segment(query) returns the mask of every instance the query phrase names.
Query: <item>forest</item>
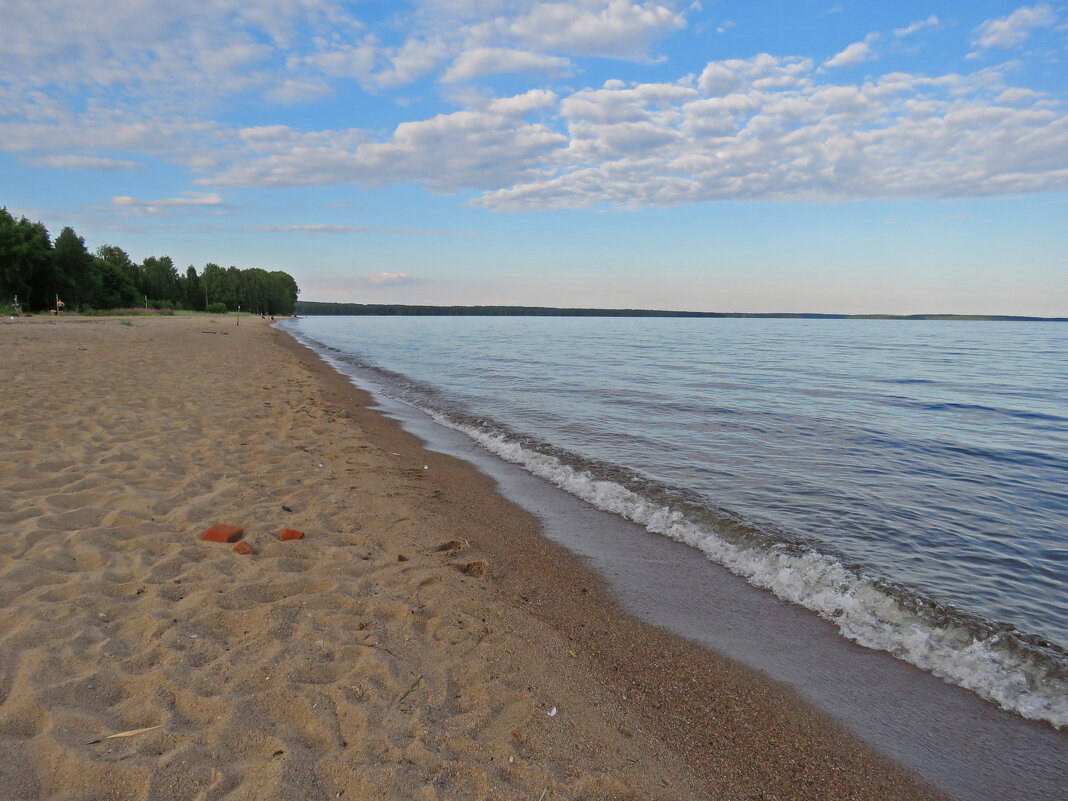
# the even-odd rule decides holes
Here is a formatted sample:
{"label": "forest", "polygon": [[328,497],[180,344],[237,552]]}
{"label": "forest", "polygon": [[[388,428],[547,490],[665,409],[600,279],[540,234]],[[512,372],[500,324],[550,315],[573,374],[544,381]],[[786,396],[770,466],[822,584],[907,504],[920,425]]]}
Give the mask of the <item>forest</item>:
{"label": "forest", "polygon": [[53,242],[44,224],[23,217],[17,220],[3,207],[0,211],[0,307],[10,311],[37,312],[56,309],[58,301],[64,310],[84,312],[140,308],[205,311],[216,313],[238,310],[273,315],[293,314],[300,288],[288,273],[257,268],[239,269],[208,262],[199,273],[193,265],[180,272],[168,256],[151,256],[138,263],[117,245],[106,244],[89,253],[84,241],[70,226],[64,228]]}

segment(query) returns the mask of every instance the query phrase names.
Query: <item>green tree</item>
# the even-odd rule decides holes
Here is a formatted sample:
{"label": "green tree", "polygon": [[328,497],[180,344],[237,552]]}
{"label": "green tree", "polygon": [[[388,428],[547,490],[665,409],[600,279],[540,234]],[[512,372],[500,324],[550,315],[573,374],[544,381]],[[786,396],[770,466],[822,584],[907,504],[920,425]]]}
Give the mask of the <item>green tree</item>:
{"label": "green tree", "polygon": [[23,310],[41,310],[48,306],[49,300],[47,287],[49,283],[51,262],[51,244],[47,230],[40,222],[32,223],[24,217],[16,221],[5,207],[0,212],[0,292],[4,302],[11,302],[17,294]]}
{"label": "green tree", "polygon": [[273,315],[281,314],[290,315],[294,313],[299,289],[294,279],[287,273],[280,271],[273,271],[268,274],[268,284],[269,288],[267,313]]}
{"label": "green tree", "polygon": [[52,254],[53,282],[53,292],[72,308],[97,305],[102,286],[102,282],[96,261],[88,252],[83,238],[77,235],[70,226],[64,228],[55,241]]}
{"label": "green tree", "polygon": [[201,284],[201,280],[196,271],[195,267],[191,265],[187,267],[183,282],[183,304],[187,309],[203,311],[205,307],[203,290]]}
{"label": "green tree", "polygon": [[142,263],[142,291],[149,299],[160,302],[167,301],[174,302],[178,281],[178,274],[170,257],[164,256],[162,257],[147,257]]}
{"label": "green tree", "polygon": [[218,264],[212,263],[208,263],[205,267],[201,275],[200,281],[201,289],[204,293],[205,297],[205,308],[213,303],[224,302],[222,298],[225,278],[224,272]]}
{"label": "green tree", "polygon": [[254,313],[266,313],[269,302],[269,282],[268,273],[260,268],[250,268],[242,271],[243,293],[242,308]]}
{"label": "green tree", "polygon": [[137,305],[140,298],[137,282],[140,276],[139,267],[131,261],[125,251],[115,245],[101,245],[96,252],[97,267],[101,277],[101,290],[97,305],[101,309],[129,307]]}
{"label": "green tree", "polygon": [[[142,279],[140,266],[133,262],[125,251],[118,246],[105,244],[98,247],[96,254],[98,261],[102,262],[112,269],[105,268],[101,271],[112,276],[104,279],[106,284],[109,280],[115,284],[121,297],[116,306],[131,306],[136,304],[141,294],[141,287]],[[121,275],[121,280],[113,275],[116,271]]]}

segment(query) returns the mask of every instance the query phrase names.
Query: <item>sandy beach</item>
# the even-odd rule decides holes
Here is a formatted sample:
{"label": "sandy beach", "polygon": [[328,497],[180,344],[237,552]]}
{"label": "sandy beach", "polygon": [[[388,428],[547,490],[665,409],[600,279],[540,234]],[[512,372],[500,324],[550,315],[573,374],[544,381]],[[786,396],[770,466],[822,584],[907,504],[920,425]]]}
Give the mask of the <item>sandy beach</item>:
{"label": "sandy beach", "polygon": [[[537,521],[496,494],[492,481],[465,463],[422,449],[420,442],[368,406],[371,400],[284,333],[253,317],[69,318],[0,320],[0,799],[530,799],[917,800],[942,797],[781,688],[749,670],[622,614],[602,581],[566,552],[539,536]],[[240,525],[252,555],[201,537],[214,524]],[[304,532],[302,540],[280,540],[286,527]]]}

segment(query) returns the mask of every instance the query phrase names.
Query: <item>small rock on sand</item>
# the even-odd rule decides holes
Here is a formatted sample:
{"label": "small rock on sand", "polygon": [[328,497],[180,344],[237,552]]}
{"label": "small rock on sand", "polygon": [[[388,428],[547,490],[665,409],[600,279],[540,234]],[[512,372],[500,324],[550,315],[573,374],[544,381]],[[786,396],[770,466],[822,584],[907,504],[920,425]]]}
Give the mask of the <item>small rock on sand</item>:
{"label": "small rock on sand", "polygon": [[218,524],[210,527],[204,532],[203,540],[215,542],[228,543],[232,543],[240,540],[243,535],[243,528],[237,526],[222,524]]}

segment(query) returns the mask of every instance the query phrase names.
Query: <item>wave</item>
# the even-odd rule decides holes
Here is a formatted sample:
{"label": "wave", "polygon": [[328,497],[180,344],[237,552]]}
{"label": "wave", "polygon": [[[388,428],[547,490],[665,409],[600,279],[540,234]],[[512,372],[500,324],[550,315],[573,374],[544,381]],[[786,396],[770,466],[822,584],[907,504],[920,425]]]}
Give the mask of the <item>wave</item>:
{"label": "wave", "polygon": [[841,560],[805,547],[740,545],[686,518],[680,511],[656,504],[615,482],[596,478],[587,470],[575,469],[555,456],[534,451],[507,436],[458,423],[443,412],[423,408],[440,424],[462,432],[491,452],[599,508],[644,526],[647,530],[692,546],[755,586],[773,592],[778,598],[805,607],[835,624],[842,635],[866,647],[887,652],[1028,718],[1047,721],[1059,729],[1068,726],[1068,671],[1063,654],[1051,644],[911,595],[845,565]]}
{"label": "wave", "polygon": [[[465,434],[490,452],[606,512],[617,514],[655,533],[689,545],[713,561],[781,599],[810,610],[834,624],[842,636],[871,649],[885,651],[1023,717],[1046,722],[1061,730],[1068,726],[1068,654],[1057,645],[1019,631],[1012,626],[969,615],[882,580],[806,544],[786,541],[785,536],[755,537],[753,529],[729,518],[729,513],[711,514],[680,497],[677,504],[657,502],[671,493],[636,491],[623,484],[640,485],[629,476],[601,476],[608,471],[546,444],[525,439],[488,422],[437,408],[406,376],[399,387],[396,374],[335,355],[323,355],[344,373],[358,366],[399,391],[386,394],[426,414],[441,425]],[[301,339],[323,353],[322,344],[301,335]]]}

